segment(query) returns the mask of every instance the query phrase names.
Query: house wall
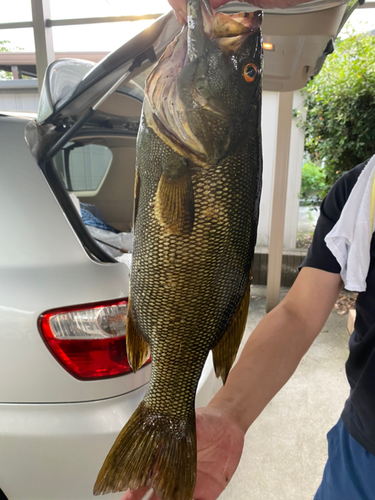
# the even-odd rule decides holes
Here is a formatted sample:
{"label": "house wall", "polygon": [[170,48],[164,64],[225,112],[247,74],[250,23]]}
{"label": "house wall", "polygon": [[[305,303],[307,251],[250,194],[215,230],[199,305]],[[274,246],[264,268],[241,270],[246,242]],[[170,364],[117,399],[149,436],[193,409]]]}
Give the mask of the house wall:
{"label": "house wall", "polygon": [[10,111],[33,112],[37,112],[39,100],[38,87],[37,80],[6,80],[4,81],[0,81],[0,111]]}
{"label": "house wall", "polygon": [[[263,185],[260,206],[260,216],[258,230],[257,246],[267,248],[269,243],[274,172],[274,166],[277,161],[276,154],[276,140],[278,117],[278,109],[279,93],[263,91],[262,121],[263,149]],[[299,196],[301,181],[304,145],[304,134],[302,129],[296,126],[301,118],[293,118],[292,123],[290,146],[288,181],[284,236],[284,250],[295,249],[297,236],[298,217],[299,207]],[[303,98],[300,91],[295,91],[293,99],[293,109],[299,110],[302,116],[304,115],[303,106]]]}
{"label": "house wall", "polygon": [[284,249],[295,249],[296,245],[299,213],[299,204],[300,200],[299,195],[301,187],[302,168],[304,152],[305,135],[303,129],[297,125],[306,117],[306,110],[303,109],[303,102],[304,98],[301,91],[295,91],[293,101],[293,109],[300,111],[300,115],[292,119],[292,124],[290,148],[289,169],[286,206],[284,237]]}

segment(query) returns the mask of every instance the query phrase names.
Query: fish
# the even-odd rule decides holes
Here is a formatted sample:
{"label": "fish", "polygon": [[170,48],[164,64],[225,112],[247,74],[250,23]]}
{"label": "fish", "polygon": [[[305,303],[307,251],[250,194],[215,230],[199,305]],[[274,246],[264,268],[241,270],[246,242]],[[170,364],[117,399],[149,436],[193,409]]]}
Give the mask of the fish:
{"label": "fish", "polygon": [[245,327],[249,307],[251,266],[256,239],[262,178],[261,117],[262,48],[262,11],[230,15],[212,10],[208,0],[187,0],[187,22],[178,36],[167,48],[147,78],[140,126],[137,139],[133,253],[127,323],[127,355],[134,371],[138,370],[151,354],[152,363],[150,383],[143,399],[120,433],[104,461],[94,487],[94,495],[151,486],[162,500],[191,500],[195,488],[197,464],[195,415],[195,398],[198,382],[208,355],[212,351],[215,373],[225,382],[238,350]]}

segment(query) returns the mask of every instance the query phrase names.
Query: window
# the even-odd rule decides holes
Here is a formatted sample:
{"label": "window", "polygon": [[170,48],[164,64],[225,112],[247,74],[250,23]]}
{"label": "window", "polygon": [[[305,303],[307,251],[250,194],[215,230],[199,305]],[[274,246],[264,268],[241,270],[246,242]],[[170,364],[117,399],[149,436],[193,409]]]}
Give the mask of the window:
{"label": "window", "polygon": [[105,146],[93,144],[88,144],[68,143],[64,150],[60,151],[54,160],[54,166],[65,187],[69,191],[76,191],[80,192],[97,190],[105,177],[112,161],[112,154],[109,148]]}

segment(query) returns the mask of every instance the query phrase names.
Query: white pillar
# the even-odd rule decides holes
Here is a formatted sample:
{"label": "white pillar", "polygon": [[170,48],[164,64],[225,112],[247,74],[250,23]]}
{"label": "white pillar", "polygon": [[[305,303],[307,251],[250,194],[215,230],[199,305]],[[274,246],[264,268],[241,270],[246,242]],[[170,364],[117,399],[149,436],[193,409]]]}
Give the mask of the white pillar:
{"label": "white pillar", "polygon": [[303,107],[304,97],[300,91],[295,91],[293,99],[293,109],[299,112],[298,116],[294,117],[292,121],[290,145],[289,166],[286,206],[284,236],[284,250],[294,250],[296,247],[299,212],[299,195],[301,188],[301,181],[304,150],[305,133],[302,127],[297,125],[303,122],[306,116],[306,111]]}
{"label": "white pillar", "polygon": [[[258,228],[257,247],[269,248],[269,241],[271,217],[272,196],[276,148],[278,117],[279,93],[263,91],[262,121],[263,165],[263,184],[260,205],[260,215]],[[304,149],[304,129],[296,125],[304,120],[306,112],[303,108],[304,97],[299,90],[294,93],[293,100],[293,109],[299,110],[299,116],[292,119],[287,196],[284,235],[284,250],[294,250],[296,245],[299,210],[299,199]]]}
{"label": "white pillar", "polygon": [[279,93],[275,92],[271,92],[263,91],[262,114],[262,138],[263,160],[263,175],[262,190],[260,202],[260,213],[257,237],[257,246],[269,248],[269,240],[271,216],[272,193],[275,159],[276,151],[277,121],[278,113]]}
{"label": "white pillar", "polygon": [[274,174],[272,204],[268,266],[266,311],[269,311],[279,303],[284,232],[285,215],[287,192],[289,157],[292,117],[293,101],[293,92],[279,93],[278,120]]}
{"label": "white pillar", "polygon": [[31,0],[33,24],[36,58],[36,68],[37,70],[39,93],[41,89],[45,72],[47,67],[55,58],[52,35],[52,28],[47,26],[46,20],[51,18],[49,0]]}

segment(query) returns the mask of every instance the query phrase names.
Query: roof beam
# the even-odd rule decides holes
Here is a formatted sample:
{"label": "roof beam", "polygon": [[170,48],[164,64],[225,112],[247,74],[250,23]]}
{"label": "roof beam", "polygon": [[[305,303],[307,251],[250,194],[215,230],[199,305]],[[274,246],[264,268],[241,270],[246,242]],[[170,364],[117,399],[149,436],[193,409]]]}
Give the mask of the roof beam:
{"label": "roof beam", "polygon": [[160,13],[155,13],[157,14],[153,14],[122,16],[113,16],[107,17],[87,18],[65,19],[54,20],[48,19],[46,25],[52,27],[57,26],[66,26],[84,24],[108,23],[115,22],[131,22],[143,20],[152,20],[164,15]]}
{"label": "roof beam", "polygon": [[[35,66],[36,62],[36,56],[34,52],[0,52],[0,65],[31,65]],[[109,51],[76,51],[74,52],[55,52],[55,59],[72,58],[89,60],[96,63],[100,61],[109,54]]]}
{"label": "roof beam", "polygon": [[12,29],[27,28],[31,28],[34,26],[33,25],[32,21],[26,21],[24,22],[20,22],[4,23],[0,23],[0,29]]}
{"label": "roof beam", "polygon": [[[53,20],[48,17],[45,21],[45,25],[48,27],[63,26],[67,26],[83,24],[112,23],[110,22],[132,22],[144,20],[151,20],[156,19],[163,15],[162,13],[157,13],[153,14],[138,15],[122,16],[115,16],[103,17],[87,18],[67,19],[63,19]],[[0,29],[8,29],[29,28],[33,27],[33,21],[25,21],[23,22],[0,23]]]}

